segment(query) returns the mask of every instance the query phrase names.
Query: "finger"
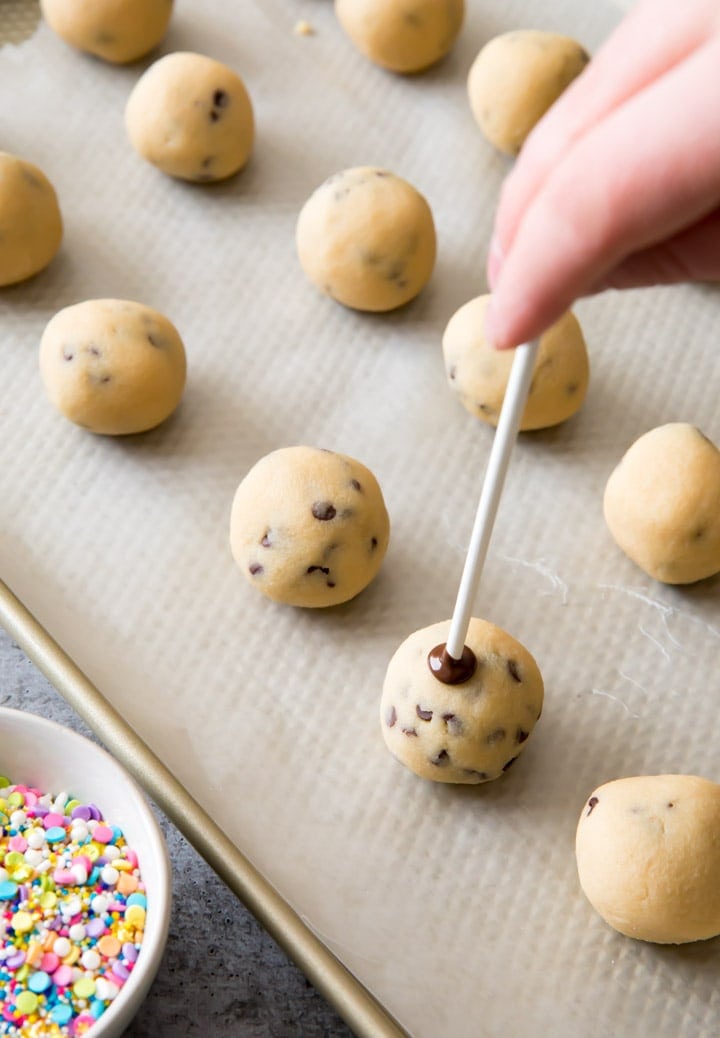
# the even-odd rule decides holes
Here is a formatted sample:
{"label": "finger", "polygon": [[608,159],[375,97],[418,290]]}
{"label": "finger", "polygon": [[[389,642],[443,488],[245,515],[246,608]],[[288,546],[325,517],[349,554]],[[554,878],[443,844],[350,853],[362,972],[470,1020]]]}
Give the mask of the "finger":
{"label": "finger", "polygon": [[625,258],[599,281],[591,287],[588,294],[594,294],[609,288],[622,289],[695,281],[720,282],[720,210],[716,210],[707,217],[664,242],[641,250]]}
{"label": "finger", "polygon": [[488,334],[498,346],[511,346],[543,331],[580,295],[584,294],[624,257],[672,236],[712,212],[720,204],[720,57],[720,38],[714,38],[681,64],[619,108],[578,141],[545,182],[528,209],[496,279],[488,319]]}
{"label": "finger", "polygon": [[563,94],[531,133],[524,145],[514,169],[505,182],[496,216],[493,253],[501,256],[509,251],[522,215],[544,181],[578,137],[587,132],[611,112],[689,55],[708,38],[717,19],[716,0],[698,0],[693,4],[678,4],[673,0],[647,0],[624,20],[600,50],[583,73]]}

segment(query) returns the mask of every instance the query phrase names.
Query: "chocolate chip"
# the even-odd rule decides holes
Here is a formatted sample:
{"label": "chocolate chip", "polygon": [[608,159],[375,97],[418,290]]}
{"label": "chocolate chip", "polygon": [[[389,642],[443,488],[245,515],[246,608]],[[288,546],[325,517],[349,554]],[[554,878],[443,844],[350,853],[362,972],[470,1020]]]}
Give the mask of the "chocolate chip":
{"label": "chocolate chip", "polygon": [[461,734],[463,731],[463,722],[458,716],[452,713],[446,713],[442,715],[442,719],[445,723],[447,729],[450,734],[457,735]]}
{"label": "chocolate chip", "polygon": [[500,727],[490,733],[486,738],[486,742],[490,745],[494,745],[506,739],[506,732],[504,728]]}
{"label": "chocolate chip", "polygon": [[423,710],[418,703],[416,706],[416,713],[418,717],[424,721],[431,721],[433,716],[433,710]]}
{"label": "chocolate chip", "polygon": [[517,759],[517,757],[513,757],[503,766],[502,771],[504,772],[510,769],[510,767],[514,764]]}
{"label": "chocolate chip", "polygon": [[213,95],[213,105],[217,108],[225,108],[229,103],[230,99],[228,93],[221,89],[217,89]]}
{"label": "chocolate chip", "polygon": [[269,531],[263,535],[260,544],[264,547],[271,547],[272,543],[269,536]]}
{"label": "chocolate chip", "polygon": [[323,501],[324,502],[315,502],[312,506],[312,513],[315,518],[322,521],[332,520],[336,515],[336,509],[331,503]]}
{"label": "chocolate chip", "polygon": [[529,732],[528,732],[519,728],[518,727],[516,735],[516,741],[520,744],[527,740],[529,736]]}
{"label": "chocolate chip", "polygon": [[447,766],[450,762],[449,752],[445,749],[442,749],[434,758],[430,758],[430,763],[436,766]]}
{"label": "chocolate chip", "polygon": [[586,817],[590,815],[597,804],[599,802],[597,797],[595,795],[589,799],[588,804],[588,809]]}
{"label": "chocolate chip", "polygon": [[386,712],[385,719],[387,726],[391,728],[394,726],[397,720],[397,715],[395,707],[391,706]]}
{"label": "chocolate chip", "polygon": [[406,736],[417,737],[417,731],[413,728],[403,727],[402,731]]}
{"label": "chocolate chip", "polygon": [[362,487],[359,481],[353,478],[350,482],[350,484],[356,491],[360,492],[362,491]]}
{"label": "chocolate chip", "polygon": [[257,563],[252,563],[249,567],[249,571],[253,576],[258,575],[264,572],[264,568],[261,564]]}
{"label": "chocolate chip", "polygon": [[378,540],[376,537],[372,537],[371,540],[371,550],[373,550],[377,548],[378,544]]}
{"label": "chocolate chip", "polygon": [[324,567],[316,565],[312,565],[307,568],[307,575],[317,571],[324,573],[325,575],[329,575],[330,571],[328,567]]}
{"label": "chocolate chip", "polygon": [[517,662],[510,658],[507,662],[507,667],[509,672],[511,676],[516,682],[521,683],[522,679],[520,673]]}

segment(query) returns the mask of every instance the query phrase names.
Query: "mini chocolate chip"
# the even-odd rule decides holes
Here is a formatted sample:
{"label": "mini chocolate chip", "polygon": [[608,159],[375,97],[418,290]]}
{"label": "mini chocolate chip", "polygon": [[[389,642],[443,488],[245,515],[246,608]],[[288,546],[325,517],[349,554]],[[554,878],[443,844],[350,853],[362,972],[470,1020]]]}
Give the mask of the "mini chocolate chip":
{"label": "mini chocolate chip", "polygon": [[573,382],[568,384],[566,388],[568,395],[572,395],[576,393],[579,389],[579,385]]}
{"label": "mini chocolate chip", "polygon": [[430,763],[436,766],[447,766],[450,762],[449,752],[445,749],[442,749],[434,758],[430,758]]}
{"label": "mini chocolate chip", "polygon": [[329,575],[330,571],[328,567],[324,567],[316,565],[312,565],[307,568],[307,575],[317,571],[324,573],[325,575]]}
{"label": "mini chocolate chip", "polygon": [[103,375],[99,380],[101,384],[105,384],[111,381],[111,376],[109,375]]}
{"label": "mini chocolate chip", "polygon": [[510,767],[514,764],[517,759],[517,757],[513,757],[503,766],[502,771],[504,772],[510,769]]}
{"label": "mini chocolate chip", "polygon": [[336,509],[331,503],[323,501],[324,502],[315,502],[312,506],[312,513],[315,518],[322,521],[332,520],[336,515]]}
{"label": "mini chocolate chip", "polygon": [[249,572],[253,575],[258,575],[264,572],[264,568],[261,564],[257,563],[252,563],[249,567]]}
{"label": "mini chocolate chip", "polygon": [[397,715],[395,707],[391,706],[387,712],[386,711],[385,719],[387,726],[391,728],[394,726],[397,720]]}
{"label": "mini chocolate chip", "polygon": [[361,492],[362,490],[362,486],[358,480],[353,478],[350,482],[350,484],[356,491]]}
{"label": "mini chocolate chip", "polygon": [[417,731],[413,728],[403,727],[402,731],[406,736],[417,737]]}
{"label": "mini chocolate chip", "polygon": [[418,717],[424,721],[428,721],[432,720],[433,714],[433,710],[426,710],[422,709],[418,703],[416,706],[416,713]]}
{"label": "mini chocolate chip", "polygon": [[674,803],[672,802],[668,802],[667,806],[668,808],[672,808],[674,807]]}
{"label": "mini chocolate chip", "polygon": [[586,817],[590,815],[597,804],[599,802],[597,796],[592,796],[588,802],[588,809]]}
{"label": "mini chocolate chip", "polygon": [[329,579],[326,583],[326,586],[329,588],[333,588],[336,586],[335,582],[329,581]]}
{"label": "mini chocolate chip", "polygon": [[225,90],[219,89],[213,93],[213,105],[218,108],[225,108],[229,103],[230,99],[228,94]]}
{"label": "mini chocolate chip", "polygon": [[207,170],[214,161],[214,156],[210,155],[203,159],[201,164],[201,168]]}
{"label": "mini chocolate chip", "polygon": [[100,348],[94,345],[90,345],[88,348],[89,353],[94,356],[101,356],[101,352]]}
{"label": "mini chocolate chip", "polygon": [[516,740],[518,744],[522,743],[527,740],[529,736],[529,732],[519,728],[518,727],[516,735]]}
{"label": "mini chocolate chip", "polygon": [[508,659],[507,663],[507,667],[509,672],[512,677],[516,682],[521,683],[522,679],[520,673],[517,662],[512,659]]}
{"label": "mini chocolate chip", "polygon": [[159,344],[157,340],[152,334],[148,334],[147,337],[148,340],[151,345],[156,348],[160,348]]}
{"label": "mini chocolate chip", "polygon": [[375,172],[375,176],[378,177],[386,177],[390,175],[389,173],[383,170],[376,170]]}
{"label": "mini chocolate chip", "polygon": [[220,118],[220,112],[213,108],[209,113],[209,117],[212,122],[217,122]]}
{"label": "mini chocolate chip", "polygon": [[693,540],[699,540],[703,538],[706,532],[706,527],[697,527],[693,532],[691,536]]}
{"label": "mini chocolate chip", "polygon": [[457,369],[455,365],[450,367],[448,374],[448,378],[451,380],[455,380],[456,378]]}
{"label": "mini chocolate chip", "polygon": [[377,548],[378,544],[378,540],[376,537],[372,537],[371,540],[371,550],[373,550]]}
{"label": "mini chocolate chip", "polygon": [[477,776],[479,780],[483,781],[487,780],[488,776],[487,772],[470,769],[467,768],[463,769],[464,773],[474,776]]}
{"label": "mini chocolate chip", "polygon": [[477,403],[476,405],[480,411],[486,414],[492,414],[493,410],[490,406],[484,403]]}
{"label": "mini chocolate chip", "polygon": [[74,357],[74,353],[69,350],[66,347],[63,351],[63,356],[66,361],[71,361]]}
{"label": "mini chocolate chip", "polygon": [[506,738],[506,732],[504,728],[500,727],[490,733],[486,738],[486,742],[490,745],[494,745],[502,741]]}
{"label": "mini chocolate chip", "polygon": [[463,724],[461,719],[456,715],[452,713],[446,713],[442,715],[442,719],[445,723],[448,731],[452,734],[457,735],[461,734],[463,730]]}
{"label": "mini chocolate chip", "polygon": [[264,547],[268,547],[268,548],[272,546],[269,535],[269,531],[263,535],[260,544]]}

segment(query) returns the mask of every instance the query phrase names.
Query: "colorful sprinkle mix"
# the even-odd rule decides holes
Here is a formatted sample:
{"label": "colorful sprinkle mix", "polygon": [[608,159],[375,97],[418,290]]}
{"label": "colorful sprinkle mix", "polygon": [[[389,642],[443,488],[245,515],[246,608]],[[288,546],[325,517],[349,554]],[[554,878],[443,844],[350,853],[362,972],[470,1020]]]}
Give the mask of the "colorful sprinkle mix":
{"label": "colorful sprinkle mix", "polygon": [[147,903],[136,853],[126,844],[121,830],[104,819],[95,804],[84,804],[63,792],[54,796],[24,785],[11,785],[9,779],[0,777],[0,1034],[31,1038],[76,1038],[86,1033],[117,996],[133,971],[143,939]]}

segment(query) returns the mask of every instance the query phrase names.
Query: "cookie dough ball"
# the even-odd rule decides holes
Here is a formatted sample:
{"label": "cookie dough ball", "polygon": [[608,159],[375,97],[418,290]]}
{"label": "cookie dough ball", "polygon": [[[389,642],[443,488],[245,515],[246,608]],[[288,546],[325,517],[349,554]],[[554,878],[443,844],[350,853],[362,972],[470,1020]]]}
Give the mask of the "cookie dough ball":
{"label": "cookie dough ball", "polygon": [[80,50],[88,52],[109,62],[121,64],[131,62],[146,54],[156,46],[165,34],[173,10],[173,0],[41,0],[42,13],[50,26],[64,41]]}
{"label": "cookie dough ball", "polygon": [[[495,349],[486,339],[484,329],[485,315],[490,295],[475,298],[461,307],[448,322],[443,338],[443,351],[448,382],[463,405],[470,413],[493,426],[497,425],[515,351]],[[535,430],[559,424],[578,412],[585,398],[589,377],[589,361],[583,335],[577,320],[569,310],[541,338],[527,401],[520,425],[521,430]]]}
{"label": "cookie dough ball", "polygon": [[501,151],[510,155],[516,155],[534,126],[574,79],[580,74],[590,60],[586,51],[574,39],[548,32],[527,30],[510,32],[494,38],[481,50],[470,70],[468,84],[470,105],[476,121],[488,140]]}
{"label": "cookie dough ball", "polygon": [[32,276],[48,265],[59,249],[63,231],[61,215],[56,194],[50,182],[39,168],[21,158],[5,152],[0,152],[0,286],[16,283]]}
{"label": "cookie dough ball", "polygon": [[720,572],[720,451],[698,428],[685,423],[672,423],[654,429],[640,437],[628,450],[608,480],[604,497],[604,514],[610,532],[621,549],[652,578],[670,584],[688,584]]}
{"label": "cookie dough ball", "polygon": [[381,701],[381,730],[388,749],[404,765],[421,777],[441,782],[475,784],[498,778],[509,769],[522,751],[541,713],[544,693],[542,677],[534,659],[523,646],[503,630],[484,620],[472,618],[465,643],[476,656],[477,667],[470,679],[461,684],[446,685],[435,677],[428,664],[428,653],[447,640],[451,621],[445,621],[415,632],[398,648],[387,669]]}
{"label": "cookie dough ball", "polygon": [[345,306],[366,311],[388,311],[403,305],[419,293],[431,276],[436,256],[436,238],[432,213],[424,197],[406,181],[382,169],[371,167],[357,167],[335,174],[317,189],[303,207],[297,224],[296,241],[301,264],[307,276],[319,289]]}
{"label": "cookie dough ball", "polygon": [[643,941],[678,944],[715,937],[720,931],[720,785],[688,774],[631,777],[610,782],[593,791],[582,812],[576,834],[576,859],[581,887],[594,908],[610,926],[623,934]]}
{"label": "cookie dough ball", "polygon": [[420,71],[436,63],[449,52],[459,33],[464,19],[464,0],[335,0],[335,9],[339,22],[358,50],[375,63],[396,72],[409,73]]}
{"label": "cookie dough ball", "polygon": [[134,87],[126,105],[125,124],[132,145],[142,157],[170,176],[196,182],[212,182],[229,177],[244,167],[250,155],[254,138],[254,120],[251,102],[243,82],[231,69],[219,62],[199,54],[178,52],[168,55],[151,65]]}
{"label": "cookie dough ball", "polygon": [[67,307],[55,315],[47,325],[40,345],[40,372],[49,398],[64,416],[93,432],[111,435],[138,433],[155,427],[169,416],[178,405],[185,385],[186,361],[183,343],[175,327],[160,313],[139,303],[112,299],[88,301]]}
{"label": "cookie dough ball", "polygon": [[371,472],[361,463],[340,453],[297,445],[275,451],[259,460],[239,485],[232,505],[230,536],[232,555],[249,582],[269,598],[286,604],[311,608],[336,605],[354,597],[375,578],[388,547],[389,520],[379,485]]}

